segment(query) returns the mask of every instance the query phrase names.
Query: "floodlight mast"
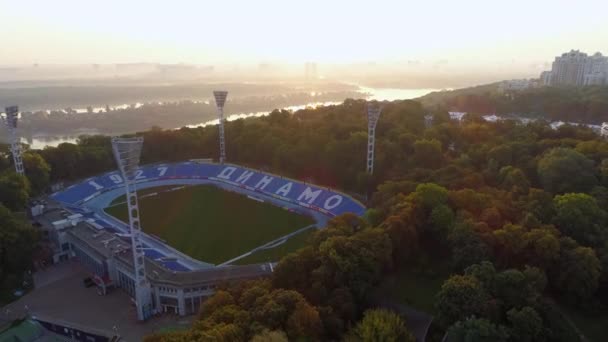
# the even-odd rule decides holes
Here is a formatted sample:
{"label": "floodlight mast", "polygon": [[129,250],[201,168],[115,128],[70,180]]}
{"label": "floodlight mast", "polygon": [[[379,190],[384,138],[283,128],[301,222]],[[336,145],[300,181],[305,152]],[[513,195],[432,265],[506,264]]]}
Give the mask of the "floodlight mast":
{"label": "floodlight mast", "polygon": [[381,107],[376,103],[368,103],[367,106],[368,128],[368,135],[367,158],[367,173],[371,175],[374,169],[374,160],[375,138],[375,129],[381,113]]}
{"label": "floodlight mast", "polygon": [[136,181],[137,173],[143,142],[143,137],[131,138],[123,138],[113,137],[112,142],[113,152],[120,171],[123,177],[129,215],[129,223],[134,265],[135,283],[135,298],[138,320],[143,321],[150,317],[152,313],[152,304],[151,287],[146,277],[145,266],[145,256],[143,246],[140,240],[141,229],[136,188]]}
{"label": "floodlight mast", "polygon": [[219,133],[220,155],[219,160],[221,165],[225,162],[226,158],[225,144],[224,125],[224,106],[228,93],[227,91],[215,91],[213,92],[218,112],[219,126]]}
{"label": "floodlight mast", "polygon": [[19,111],[18,106],[10,106],[5,108],[6,117],[4,121],[8,131],[10,139],[11,147],[11,152],[13,156],[14,164],[16,173],[20,175],[24,175],[24,170],[21,153],[21,149],[20,142],[18,138],[16,133],[18,117],[18,113]]}

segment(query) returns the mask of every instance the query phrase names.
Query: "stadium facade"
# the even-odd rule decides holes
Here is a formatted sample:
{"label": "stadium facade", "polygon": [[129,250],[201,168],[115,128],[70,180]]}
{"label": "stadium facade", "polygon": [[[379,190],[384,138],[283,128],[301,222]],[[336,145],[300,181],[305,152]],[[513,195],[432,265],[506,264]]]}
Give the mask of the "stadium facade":
{"label": "stadium facade", "polygon": [[[110,202],[124,193],[123,180],[119,172],[110,172],[75,184],[51,195],[45,212],[35,218],[48,230],[50,239],[56,247],[54,259],[58,261],[74,258],[84,265],[93,278],[101,295],[115,288],[121,288],[134,298],[134,269],[128,225],[106,214],[103,210]],[[211,184],[229,191],[234,191],[316,217],[319,222],[347,212],[362,216],[366,208],[353,198],[340,192],[271,174],[230,164],[219,164],[204,162],[183,162],[172,164],[160,164],[143,166],[137,172],[137,189],[165,186],[175,186]],[[273,272],[274,263],[264,263],[238,266],[224,264],[217,266],[201,260],[196,260],[176,250],[156,237],[142,233],[141,238],[145,256],[146,276],[152,287],[152,307],[148,315],[165,312],[172,312],[182,315],[197,313],[201,304],[220,284],[268,276]]]}

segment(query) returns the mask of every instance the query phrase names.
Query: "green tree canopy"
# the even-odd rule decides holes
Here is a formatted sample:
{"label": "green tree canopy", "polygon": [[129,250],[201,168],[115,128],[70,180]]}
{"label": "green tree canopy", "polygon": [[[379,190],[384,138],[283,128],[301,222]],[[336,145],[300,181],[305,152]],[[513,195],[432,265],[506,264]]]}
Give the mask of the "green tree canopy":
{"label": "green tree canopy", "polygon": [[33,152],[29,151],[23,155],[23,159],[24,167],[26,170],[26,176],[31,184],[31,188],[32,194],[38,195],[43,191],[49,186],[50,176],[50,167],[48,163],[44,160],[40,154]]}
{"label": "green tree canopy", "polygon": [[548,152],[539,160],[537,171],[544,189],[553,193],[580,192],[585,192],[591,190],[598,182],[595,174],[593,161],[589,159],[582,154],[572,149],[566,148],[554,148]]}
{"label": "green tree canopy", "polygon": [[0,176],[0,202],[6,207],[14,211],[21,211],[25,209],[27,205],[27,201],[29,200],[30,188],[29,181],[25,177],[12,172],[8,172]]}
{"label": "green tree canopy", "polygon": [[365,312],[363,318],[351,331],[348,341],[367,341],[390,342],[414,342],[415,338],[408,330],[404,321],[400,316],[393,312],[383,309],[373,309]]}
{"label": "green tree canopy", "polygon": [[608,233],[608,214],[599,207],[595,199],[587,194],[577,193],[567,193],[569,194],[559,195],[554,198],[554,205],[556,212],[552,222],[557,226],[562,233],[572,238],[581,244],[587,246],[601,246],[607,241]]}
{"label": "green tree canopy", "polygon": [[509,337],[508,330],[505,326],[497,325],[486,319],[480,318],[471,318],[462,321],[458,321],[448,329],[447,333],[448,337],[447,341],[452,342],[468,342],[472,341],[479,342],[494,342],[507,341]]}
{"label": "green tree canopy", "polygon": [[489,297],[483,286],[478,279],[472,276],[454,275],[444,282],[437,296],[436,305],[439,320],[444,324],[448,326],[454,322],[476,315],[483,315],[486,309],[486,304]]}

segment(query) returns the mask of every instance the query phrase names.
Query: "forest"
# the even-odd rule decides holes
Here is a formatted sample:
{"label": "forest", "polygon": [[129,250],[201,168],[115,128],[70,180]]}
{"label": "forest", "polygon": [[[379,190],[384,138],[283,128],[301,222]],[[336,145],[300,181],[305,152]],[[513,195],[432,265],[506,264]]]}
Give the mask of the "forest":
{"label": "forest", "polygon": [[608,86],[566,87],[540,87],[521,90],[508,90],[500,91],[498,83],[449,91],[435,92],[424,96],[419,99],[424,105],[433,108],[439,107],[448,109],[452,111],[457,111],[480,114],[515,115],[530,118],[541,118],[553,121],[562,121],[599,124],[608,120]]}
{"label": "forest", "polygon": [[[588,128],[565,125],[553,130],[544,120],[525,124],[509,120],[488,123],[476,115],[466,115],[462,121],[451,121],[446,111],[431,109],[433,121],[424,122],[429,110],[416,101],[382,102],[383,109],[376,132],[376,157],[373,177],[365,173],[367,130],[364,100],[346,100],[343,104],[294,112],[276,110],[265,117],[233,121],[226,124],[227,156],[229,161],[344,190],[359,198],[369,198],[366,216],[342,215],[331,220],[326,228],[315,233],[305,247],[281,259],[271,278],[227,285],[205,302],[194,325],[185,331],[151,335],[146,341],[175,341],[216,340],[227,341],[346,340],[413,341],[412,331],[403,317],[376,305],[378,295],[394,301],[389,291],[380,291],[388,279],[407,275],[415,278],[413,282],[395,284],[394,288],[420,291],[427,276],[440,283],[417,309],[434,316],[428,341],[440,341],[446,332],[450,341],[553,341],[602,340],[608,321],[608,174],[608,143]],[[0,200],[9,216],[24,209],[28,200],[48,191],[49,184],[73,182],[115,168],[108,136],[82,137],[79,142],[25,152],[26,179],[13,174],[6,147],[0,154]],[[144,137],[143,163],[201,158],[218,158],[217,126],[171,130],[154,129],[136,134]],[[0,256],[14,242],[2,234]],[[5,258],[0,258],[3,278],[9,269]],[[426,270],[420,275],[412,270]]]}

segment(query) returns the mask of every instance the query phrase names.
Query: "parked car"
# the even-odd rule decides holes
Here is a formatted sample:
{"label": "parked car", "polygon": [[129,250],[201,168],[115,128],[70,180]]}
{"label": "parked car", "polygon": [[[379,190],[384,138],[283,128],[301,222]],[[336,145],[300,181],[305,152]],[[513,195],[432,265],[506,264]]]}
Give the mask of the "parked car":
{"label": "parked car", "polygon": [[88,288],[96,285],[92,278],[91,277],[87,277],[83,279],[83,283],[86,288]]}

